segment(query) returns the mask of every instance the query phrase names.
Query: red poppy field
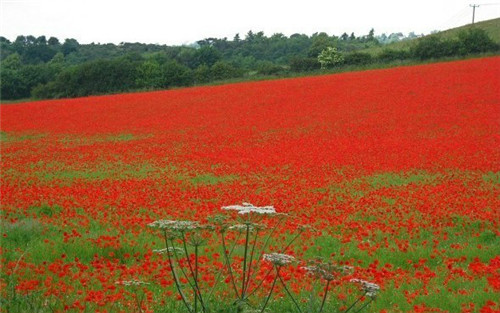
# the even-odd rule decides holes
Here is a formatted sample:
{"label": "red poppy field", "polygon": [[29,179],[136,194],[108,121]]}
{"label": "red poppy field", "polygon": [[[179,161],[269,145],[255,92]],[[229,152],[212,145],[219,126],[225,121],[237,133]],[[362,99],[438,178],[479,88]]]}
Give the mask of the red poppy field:
{"label": "red poppy field", "polygon": [[[311,77],[163,91],[13,104],[1,106],[1,312],[134,312],[186,312],[176,294],[166,260],[153,252],[162,242],[147,225],[158,219],[207,221],[207,217],[220,213],[223,206],[248,202],[261,206],[273,205],[277,211],[290,214],[281,231],[272,236],[276,242],[268,248],[278,251],[278,243],[290,237],[300,224],[312,226],[286,252],[299,258],[330,257],[342,264],[354,266],[357,277],[379,284],[381,291],[366,312],[500,312],[500,98],[500,56],[461,61]],[[300,300],[302,291],[309,289],[302,263],[296,263],[282,273]],[[200,260],[204,284],[211,285],[216,279],[209,269],[220,267],[220,256],[210,243],[203,247],[206,257]],[[134,279],[148,282],[141,291],[145,295],[139,309],[134,301],[134,292],[115,282]],[[286,299],[283,290],[278,290],[269,305],[271,312],[294,312],[293,307],[280,307],[279,297]],[[352,293],[338,284],[332,294],[338,302]],[[261,288],[266,295],[269,280]]]}

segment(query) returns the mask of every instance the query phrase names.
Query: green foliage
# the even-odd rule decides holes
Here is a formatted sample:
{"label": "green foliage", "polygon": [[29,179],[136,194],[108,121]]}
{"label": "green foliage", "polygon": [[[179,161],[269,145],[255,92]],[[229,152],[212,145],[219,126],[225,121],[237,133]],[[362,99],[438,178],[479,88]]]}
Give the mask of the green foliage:
{"label": "green foliage", "polygon": [[377,55],[377,59],[382,62],[388,62],[404,60],[410,58],[411,55],[410,55],[409,51],[405,50],[398,50],[386,48],[387,49],[382,50],[382,52]]}
{"label": "green foliage", "polygon": [[163,80],[162,87],[179,86],[190,86],[193,82],[193,75],[191,70],[187,67],[181,64],[174,60],[172,60],[163,65],[162,70]]}
{"label": "green foliage", "polygon": [[269,61],[262,61],[257,63],[257,70],[259,74],[268,75],[275,75],[280,73],[284,70],[282,66],[277,65]]}
{"label": "green foliage", "polygon": [[312,58],[294,57],[290,62],[290,70],[296,72],[300,72],[316,70],[320,69],[320,63],[319,63],[317,58]]}
{"label": "green foliage", "polygon": [[2,222],[2,230],[6,235],[8,242],[18,247],[24,247],[32,241],[39,237],[43,230],[41,223],[34,219],[23,219],[13,224],[9,223]]}
{"label": "green foliage", "polygon": [[194,70],[194,78],[195,82],[200,83],[205,83],[210,81],[211,80],[211,76],[210,69],[207,65],[203,64],[204,65],[201,65]]}
{"label": "green foliage", "polygon": [[326,49],[321,52],[318,56],[318,61],[321,65],[321,69],[325,69],[331,66],[337,66],[343,63],[344,62],[344,58],[342,54],[341,53],[337,51],[337,48],[331,47],[327,47]]}
{"label": "green foliage", "polygon": [[237,77],[242,75],[241,71],[230,64],[222,61],[217,61],[211,68],[211,78],[214,80],[222,80]]}
{"label": "green foliage", "polygon": [[21,58],[19,54],[17,53],[13,53],[6,57],[2,62],[2,70],[8,69],[11,70],[17,70],[21,68],[22,64]]}
{"label": "green foliage", "polygon": [[38,87],[33,90],[32,95],[36,98],[45,98],[78,97],[111,92],[115,92],[129,90],[135,88],[137,64],[124,58],[109,60],[101,60],[85,63],[80,66],[67,68],[56,77],[54,81]]}
{"label": "green foliage", "polygon": [[500,172],[491,172],[491,171],[483,175],[483,180],[487,182],[489,182],[493,184],[500,184]]}
{"label": "green foliage", "polygon": [[371,54],[364,52],[351,52],[353,53],[346,54],[344,58],[344,64],[351,65],[364,65],[369,64],[373,62]]}
{"label": "green foliage", "polygon": [[459,52],[462,56],[463,55],[474,53],[480,53],[498,50],[499,46],[495,44],[485,31],[479,28],[472,28],[465,30],[458,32],[458,40],[460,45]]}
{"label": "green foliage", "polygon": [[335,39],[331,38],[325,33],[323,32],[324,33],[314,34],[312,37],[312,42],[310,48],[309,48],[307,53],[308,57],[316,57],[323,51],[329,47],[335,45]]}
{"label": "green foliage", "polygon": [[[12,42],[0,35],[0,59],[2,63],[1,100],[12,100],[32,97],[39,99],[83,96],[127,91],[141,89],[155,89],[203,84],[216,80],[223,80],[261,75],[272,75],[314,71],[319,69],[321,64],[323,68],[344,66],[344,71],[353,67],[377,67],[379,63],[410,61],[446,57],[461,57],[469,54],[499,51],[499,46],[489,37],[499,33],[495,27],[500,19],[490,24],[487,32],[479,26],[414,40],[405,40],[382,47],[378,40],[389,42],[381,36],[376,37],[373,29],[366,35],[357,37],[346,33],[339,37],[318,32],[310,36],[296,33],[288,37],[278,32],[269,37],[262,32],[248,32],[243,40],[239,35],[231,39],[206,38],[190,46],[170,46],[138,43],[104,44],[81,44],[75,39],[65,39],[63,43],[54,37],[19,36]],[[399,32],[389,35],[397,39],[404,36]],[[414,33],[405,38],[417,38]],[[336,47],[336,52],[332,53],[331,47]]]}
{"label": "green foliage", "polygon": [[198,175],[188,180],[194,185],[213,185],[226,182],[231,182],[239,178],[235,175],[220,176],[216,176],[212,174],[207,174]]}
{"label": "green foliage", "polygon": [[498,45],[494,43],[484,30],[477,28],[471,28],[467,30],[460,31],[457,38],[444,38],[441,36],[435,35],[422,38],[418,40],[416,45],[411,48],[411,53],[413,57],[422,60],[433,58],[440,58],[440,57],[465,55],[473,53],[480,53],[494,51],[499,49]]}
{"label": "green foliage", "polygon": [[26,83],[24,79],[18,71],[6,68],[3,68],[1,74],[1,82],[0,97],[3,99],[18,99],[25,98],[29,96],[29,91]]}
{"label": "green foliage", "polygon": [[69,54],[77,51],[79,47],[79,44],[77,40],[73,39],[66,39],[61,48],[62,48],[62,52],[63,52],[65,56]]}
{"label": "green foliage", "polygon": [[160,65],[154,60],[147,60],[138,67],[137,69],[136,86],[140,88],[148,88],[146,89],[152,88],[154,89],[163,87],[162,71]]}
{"label": "green foliage", "polygon": [[200,65],[206,65],[210,67],[215,64],[215,63],[221,59],[221,53],[215,48],[211,46],[204,46],[196,50],[196,51],[194,55],[194,66],[196,67]]}

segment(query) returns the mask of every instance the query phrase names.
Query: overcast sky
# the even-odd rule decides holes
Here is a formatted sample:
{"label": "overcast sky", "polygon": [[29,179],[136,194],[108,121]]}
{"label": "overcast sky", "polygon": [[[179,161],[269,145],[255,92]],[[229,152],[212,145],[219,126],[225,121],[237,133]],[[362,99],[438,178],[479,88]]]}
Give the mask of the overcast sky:
{"label": "overcast sky", "polygon": [[[376,35],[383,33],[402,32],[406,34],[411,31],[427,34],[433,30],[441,30],[470,23],[472,18],[472,8],[468,5],[475,2],[456,0],[352,0],[338,1],[310,0],[304,1],[282,0],[252,0],[248,1],[230,0],[138,0],[134,1],[124,0],[0,0],[0,34],[13,41],[18,34],[61,38],[75,38],[81,43],[133,42],[154,43],[177,45],[190,43],[209,37],[232,39],[235,34],[239,32],[242,39],[249,30],[262,31],[269,36],[275,33],[282,33],[288,36],[294,33],[310,34],[323,31],[331,35],[340,35],[344,32],[365,36],[373,26]],[[500,17],[500,0],[485,0],[476,4],[485,4],[476,9],[476,21]]]}

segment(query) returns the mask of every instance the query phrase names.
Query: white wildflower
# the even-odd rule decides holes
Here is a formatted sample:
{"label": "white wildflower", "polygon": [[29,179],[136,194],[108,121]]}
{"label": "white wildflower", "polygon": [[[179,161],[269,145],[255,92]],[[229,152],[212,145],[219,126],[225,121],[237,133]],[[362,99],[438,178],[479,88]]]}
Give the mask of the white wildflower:
{"label": "white wildflower", "polygon": [[222,209],[225,210],[233,210],[238,211],[238,214],[247,214],[251,213],[262,214],[275,214],[277,213],[274,207],[272,206],[264,206],[260,207],[254,206],[255,205],[249,203],[243,202],[242,205],[235,205],[223,206]]}
{"label": "white wildflower", "polygon": [[180,231],[193,230],[199,228],[200,226],[198,222],[190,221],[185,221],[165,220],[158,220],[148,224],[149,227],[161,229],[167,229],[171,230]]}
{"label": "white wildflower", "polygon": [[170,254],[177,253],[183,253],[183,250],[181,248],[175,247],[168,247],[170,248],[156,249],[152,251],[159,254],[163,254],[170,253]]}
{"label": "white wildflower", "polygon": [[359,279],[351,279],[350,282],[357,283],[361,285],[363,290],[366,294],[368,296],[372,298],[375,298],[377,294],[380,289],[379,285],[363,280]]}
{"label": "white wildflower", "polygon": [[273,265],[278,266],[284,266],[290,264],[295,261],[295,257],[294,257],[290,255],[278,253],[273,253],[269,254],[265,254],[263,255],[263,259],[272,263]]}
{"label": "white wildflower", "polygon": [[[235,230],[242,231],[246,230],[248,226],[244,224],[236,224],[231,226],[227,229],[231,230]],[[251,226],[250,227],[251,229]]]}
{"label": "white wildflower", "polygon": [[129,281],[116,281],[115,284],[127,286],[134,286],[145,285],[149,285],[149,283],[142,281],[134,279],[133,279]]}
{"label": "white wildflower", "polygon": [[302,267],[302,269],[306,270],[308,274],[312,275],[316,278],[322,278],[328,281],[334,280],[335,276],[320,265],[312,265],[310,266]]}
{"label": "white wildflower", "polygon": [[353,266],[343,265],[338,267],[340,268],[339,269],[342,273],[347,274],[352,274],[354,272],[354,268]]}

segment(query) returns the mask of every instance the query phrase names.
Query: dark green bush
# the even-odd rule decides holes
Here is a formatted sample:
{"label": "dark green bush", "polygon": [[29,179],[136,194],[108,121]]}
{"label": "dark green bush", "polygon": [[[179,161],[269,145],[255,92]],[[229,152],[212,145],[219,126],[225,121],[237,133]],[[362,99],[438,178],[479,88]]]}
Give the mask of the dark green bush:
{"label": "dark green bush", "polygon": [[349,53],[344,56],[344,64],[349,65],[366,65],[372,63],[372,57],[369,53],[359,52],[351,52],[353,53]]}
{"label": "dark green bush", "polygon": [[471,28],[458,33],[459,49],[458,54],[463,55],[474,53],[482,53],[486,52],[495,51],[499,49],[499,47],[488,35],[483,29],[475,28]]}
{"label": "dark green bush", "polygon": [[417,44],[411,48],[411,55],[415,58],[422,60],[434,58],[439,58],[449,56],[458,55],[458,42],[455,40],[443,39],[439,36],[434,35],[432,36],[425,37],[417,40]]}
{"label": "dark green bush", "polygon": [[262,61],[257,64],[257,70],[259,74],[266,75],[275,75],[280,73],[284,70],[282,66],[277,65],[269,61]]}
{"label": "dark green bush", "polygon": [[406,50],[405,50],[384,49],[381,53],[376,56],[377,60],[383,62],[390,62],[394,61],[403,60],[410,58],[410,52]]}
{"label": "dark green bush", "polygon": [[242,71],[230,64],[226,62],[221,61],[217,61],[210,69],[211,74],[211,78],[214,80],[222,80],[237,77],[242,75]]}
{"label": "dark green bush", "polygon": [[319,70],[320,68],[320,64],[317,59],[318,58],[311,58],[295,57],[290,60],[290,70],[296,72],[310,71],[315,70]]}

